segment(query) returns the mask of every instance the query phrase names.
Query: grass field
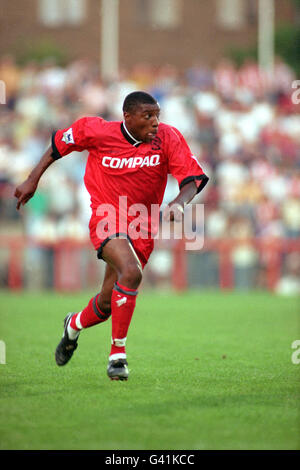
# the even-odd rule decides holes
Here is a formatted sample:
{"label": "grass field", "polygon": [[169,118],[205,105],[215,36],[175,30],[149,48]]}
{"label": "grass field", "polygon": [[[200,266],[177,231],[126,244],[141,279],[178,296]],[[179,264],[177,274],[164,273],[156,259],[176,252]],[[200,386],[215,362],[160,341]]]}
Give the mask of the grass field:
{"label": "grass field", "polygon": [[113,449],[147,450],[204,449],[299,449],[300,364],[292,364],[292,341],[300,339],[299,322],[299,299],[278,297],[265,293],[249,293],[191,292],[179,295],[145,291],[140,293],[127,342],[128,361],[131,374],[128,382],[111,382],[106,375],[107,358],[110,345],[110,321],[82,332],[78,348],[69,364],[60,368],[55,365],[54,351],[62,333],[62,322],[66,312],[77,310],[85,306],[92,294],[86,293],[65,295],[52,293],[25,293],[13,294],[2,291],[0,295],[0,338],[6,344],[6,364],[0,364],[0,449],[66,450]]}

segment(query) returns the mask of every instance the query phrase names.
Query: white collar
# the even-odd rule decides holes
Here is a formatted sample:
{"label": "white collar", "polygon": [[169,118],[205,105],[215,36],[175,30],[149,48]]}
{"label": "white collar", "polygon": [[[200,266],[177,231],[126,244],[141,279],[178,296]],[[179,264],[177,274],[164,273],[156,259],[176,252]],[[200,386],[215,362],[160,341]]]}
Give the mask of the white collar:
{"label": "white collar", "polygon": [[139,144],[143,142],[142,141],[138,141],[137,139],[132,136],[132,135],[128,130],[125,124],[125,121],[123,121],[123,125],[124,129],[128,135],[134,142],[133,144],[134,146]]}

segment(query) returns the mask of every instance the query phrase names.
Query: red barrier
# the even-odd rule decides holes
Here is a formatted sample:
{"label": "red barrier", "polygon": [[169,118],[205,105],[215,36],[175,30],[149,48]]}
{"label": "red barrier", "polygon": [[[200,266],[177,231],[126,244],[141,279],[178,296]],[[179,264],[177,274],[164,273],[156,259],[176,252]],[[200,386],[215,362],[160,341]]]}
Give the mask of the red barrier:
{"label": "red barrier", "polygon": [[[219,285],[220,289],[234,289],[234,267],[232,259],[233,251],[238,247],[245,246],[249,246],[256,250],[262,263],[265,265],[265,277],[267,289],[273,291],[278,283],[281,276],[282,258],[282,254],[296,253],[300,253],[300,239],[258,238],[250,239],[205,239],[204,245],[201,251],[213,251],[219,254]],[[173,248],[174,261],[174,265],[177,265],[176,276],[173,275],[173,287],[177,290],[183,290],[187,288],[187,274],[188,270],[187,263],[187,253],[185,250],[185,241],[180,239]]]}
{"label": "red barrier", "polygon": [[[22,289],[24,285],[24,250],[29,247],[52,248],[54,261],[54,289],[58,291],[65,290],[75,291],[82,289],[80,271],[80,255],[83,249],[93,250],[89,241],[79,242],[71,240],[59,241],[55,243],[37,243],[22,237],[10,237],[0,236],[0,247],[9,250],[7,282],[8,288],[13,290]],[[273,291],[281,276],[282,255],[286,253],[300,252],[300,239],[283,239],[274,238],[270,239],[206,239],[202,251],[213,251],[219,254],[219,289],[234,289],[234,274],[232,258],[233,251],[237,246],[247,245],[253,247],[258,253],[265,266],[266,287]],[[188,272],[187,253],[192,253],[185,251],[185,240],[174,240],[167,245],[173,254],[173,268],[171,274],[171,283],[175,290],[182,291],[188,288]],[[160,249],[160,244],[158,240],[156,249]],[[165,242],[162,247],[166,249]]]}

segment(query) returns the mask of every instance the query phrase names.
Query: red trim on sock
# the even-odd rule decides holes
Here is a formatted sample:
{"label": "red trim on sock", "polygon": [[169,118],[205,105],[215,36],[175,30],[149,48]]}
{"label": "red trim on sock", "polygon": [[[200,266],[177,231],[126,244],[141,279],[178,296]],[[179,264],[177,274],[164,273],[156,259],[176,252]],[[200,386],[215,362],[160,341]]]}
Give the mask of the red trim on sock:
{"label": "red trim on sock", "polygon": [[100,296],[100,293],[98,293],[94,298],[96,297],[95,301],[95,305],[97,309],[97,310],[99,313],[100,314],[105,316],[105,315],[101,310],[98,305],[97,301],[99,296]]}
{"label": "red trim on sock", "polygon": [[74,314],[71,318],[70,324],[69,324],[71,328],[75,330],[80,331],[76,325],[76,319],[78,315],[78,313],[76,314]]}
{"label": "red trim on sock", "polygon": [[119,281],[116,281],[116,283],[121,289],[126,290],[130,292],[137,292],[137,289],[133,289],[128,287],[121,284],[120,283]]}
{"label": "red trim on sock", "polygon": [[112,343],[110,353],[109,355],[122,353],[126,354],[125,347],[120,347],[116,346],[113,344]]}
{"label": "red trim on sock", "polygon": [[[109,315],[107,315],[102,312],[97,304],[97,299],[99,295],[98,293],[97,295],[96,302],[94,302],[94,297],[90,300],[87,306],[82,310],[80,318],[80,322],[83,328],[87,328],[102,322],[106,321],[109,317]],[[101,318],[95,313],[94,309],[94,305],[96,305],[97,311],[105,318]],[[78,314],[72,317],[72,322],[74,318],[74,322],[73,324],[75,325],[75,321]],[[78,330],[76,326],[73,328]],[[72,324],[70,325],[73,327]]]}

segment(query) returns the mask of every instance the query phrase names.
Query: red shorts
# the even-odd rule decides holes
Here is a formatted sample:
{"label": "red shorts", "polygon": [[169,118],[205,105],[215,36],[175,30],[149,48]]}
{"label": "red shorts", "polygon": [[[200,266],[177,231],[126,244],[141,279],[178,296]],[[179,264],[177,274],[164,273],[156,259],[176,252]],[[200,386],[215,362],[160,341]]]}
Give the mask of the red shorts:
{"label": "red shorts", "polygon": [[153,238],[148,238],[140,237],[135,239],[131,239],[129,235],[125,231],[120,232],[116,231],[112,232],[108,232],[106,237],[102,232],[100,238],[97,232],[97,225],[99,221],[99,218],[95,216],[92,216],[89,226],[90,230],[90,238],[94,247],[97,252],[97,257],[102,260],[102,251],[104,247],[108,241],[119,236],[123,236],[127,237],[129,241],[132,245],[140,261],[143,269],[145,267],[152,252],[154,247],[154,242]]}

